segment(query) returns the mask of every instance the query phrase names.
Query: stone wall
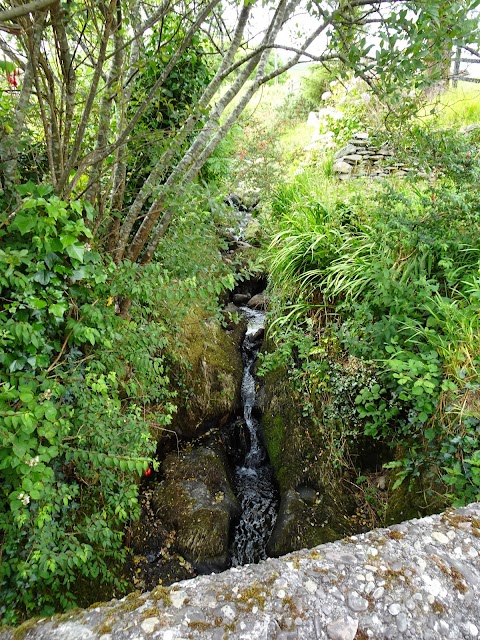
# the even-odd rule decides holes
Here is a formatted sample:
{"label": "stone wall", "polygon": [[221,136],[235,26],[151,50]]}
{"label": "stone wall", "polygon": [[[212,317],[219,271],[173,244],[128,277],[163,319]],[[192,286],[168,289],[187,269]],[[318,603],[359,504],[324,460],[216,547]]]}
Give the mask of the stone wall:
{"label": "stone wall", "polygon": [[366,176],[380,178],[390,175],[402,177],[412,173],[418,177],[428,178],[429,174],[422,171],[417,167],[410,167],[401,162],[395,160],[393,151],[386,145],[379,146],[374,144],[367,133],[360,132],[354,135],[345,146],[340,149],[334,156],[335,161],[332,169],[339,179],[348,179],[352,177]]}
{"label": "stone wall", "polygon": [[444,638],[454,640],[478,638],[480,631],[480,502],[468,507],[378,530],[264,562],[175,584],[168,588],[158,587],[149,593],[130,595],[123,599],[48,619],[32,621],[13,631],[0,631],[0,640],[139,640],[149,638],[163,640],[183,640],[199,638],[214,640],[295,640],[383,640],[387,639],[436,640]]}

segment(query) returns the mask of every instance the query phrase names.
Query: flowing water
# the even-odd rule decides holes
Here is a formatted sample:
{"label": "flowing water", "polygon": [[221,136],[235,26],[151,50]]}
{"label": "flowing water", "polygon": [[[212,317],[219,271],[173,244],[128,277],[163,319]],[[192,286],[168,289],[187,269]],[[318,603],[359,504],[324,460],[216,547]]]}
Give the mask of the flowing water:
{"label": "flowing water", "polygon": [[265,316],[264,312],[242,308],[241,311],[248,317],[248,326],[242,349],[242,355],[244,367],[242,386],[242,401],[247,438],[247,447],[242,461],[235,467],[234,474],[235,489],[241,508],[240,520],[235,528],[231,549],[231,560],[232,566],[258,562],[267,557],[266,547],[276,520],[278,504],[278,497],[273,472],[268,460],[268,456],[260,436],[259,424],[253,413],[256,397],[255,382],[253,370],[261,342],[258,337],[264,325]]}

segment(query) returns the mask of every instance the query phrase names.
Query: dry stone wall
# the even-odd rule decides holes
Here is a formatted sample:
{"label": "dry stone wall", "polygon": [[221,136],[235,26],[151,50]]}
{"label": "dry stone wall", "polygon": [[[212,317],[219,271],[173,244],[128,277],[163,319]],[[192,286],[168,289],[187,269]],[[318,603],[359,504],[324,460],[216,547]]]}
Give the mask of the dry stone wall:
{"label": "dry stone wall", "polygon": [[390,175],[401,177],[413,173],[419,177],[428,178],[428,174],[418,170],[418,168],[409,167],[403,163],[395,161],[394,152],[386,145],[378,146],[374,144],[366,132],[359,132],[352,137],[346,146],[340,149],[334,156],[335,161],[333,166],[333,170],[337,177],[344,180],[354,177],[366,176],[380,178]]}
{"label": "dry stone wall", "polygon": [[390,640],[457,640],[478,638],[480,634],[480,503],[475,503],[467,507],[397,525],[263,562],[175,584],[168,588],[159,587],[148,593],[132,594],[120,601],[114,601],[49,619],[29,622],[17,630],[0,632],[0,640],[139,640],[147,639],[170,640],[204,639],[215,640]]}

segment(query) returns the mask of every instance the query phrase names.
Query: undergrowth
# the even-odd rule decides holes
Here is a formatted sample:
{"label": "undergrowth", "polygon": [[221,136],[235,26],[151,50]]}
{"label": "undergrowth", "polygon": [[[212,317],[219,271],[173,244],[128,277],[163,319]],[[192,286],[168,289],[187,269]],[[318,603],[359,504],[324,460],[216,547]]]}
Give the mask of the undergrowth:
{"label": "undergrowth", "polygon": [[[125,263],[117,266],[97,253],[89,226],[94,214],[90,206],[77,201],[67,203],[54,196],[50,187],[28,184],[18,188],[21,203],[14,215],[0,215],[0,437],[0,519],[1,621],[11,624],[34,614],[45,615],[74,606],[80,596],[79,585],[90,584],[90,597],[101,586],[104,597],[122,594],[128,586],[121,573],[126,554],[123,541],[126,524],[139,517],[138,480],[153,461],[156,448],[175,411],[176,395],[171,382],[171,371],[182,361],[181,326],[192,306],[199,305],[211,313],[218,313],[218,296],[235,285],[234,265],[222,261],[222,242],[216,231],[222,212],[212,198],[199,190],[192,192],[181,223],[164,239],[161,250],[164,257],[144,267]],[[118,314],[122,298],[131,300],[128,318]]]}
{"label": "undergrowth", "polygon": [[[352,446],[346,446],[364,436],[391,447],[390,465],[396,472],[392,490],[405,481],[431,474],[436,492],[442,483],[450,503],[461,504],[480,497],[479,401],[480,395],[480,240],[479,147],[476,137],[443,131],[429,137],[417,134],[406,143],[420,160],[435,167],[432,181],[393,182],[382,185],[356,181],[351,186],[337,185],[325,195],[325,178],[320,181],[309,171],[277,189],[273,200],[271,225],[275,233],[266,254],[271,276],[270,334],[277,348],[263,360],[263,373],[278,368],[282,356],[288,362],[293,379],[301,378],[305,389],[322,389],[337,433],[330,433],[330,444],[339,456],[337,463],[347,465]],[[306,393],[305,411],[312,411]]]}

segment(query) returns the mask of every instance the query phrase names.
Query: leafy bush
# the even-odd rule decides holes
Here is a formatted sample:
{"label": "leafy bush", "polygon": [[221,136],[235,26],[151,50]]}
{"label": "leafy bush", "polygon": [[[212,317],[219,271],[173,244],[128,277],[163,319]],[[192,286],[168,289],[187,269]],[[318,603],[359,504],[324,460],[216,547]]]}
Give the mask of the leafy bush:
{"label": "leafy bush", "polygon": [[286,94],[282,104],[278,109],[278,117],[282,120],[287,120],[294,121],[306,119],[310,111],[315,111],[320,108],[322,101],[322,95],[329,90],[329,83],[334,79],[335,75],[333,71],[328,71],[323,65],[314,65],[309,68],[307,73],[301,78],[301,89],[295,92],[290,92]]}
{"label": "leafy bush", "polygon": [[[94,581],[104,597],[122,593],[128,587],[121,573],[127,552],[123,545],[126,524],[139,517],[138,480],[153,459],[157,446],[175,411],[175,394],[171,380],[172,370],[182,358],[182,346],[178,339],[183,319],[196,303],[213,313],[218,311],[217,297],[235,284],[234,265],[225,263],[220,252],[222,243],[215,229],[223,210],[212,194],[191,193],[181,224],[171,228],[161,246],[163,260],[146,265],[105,263],[93,247],[89,225],[94,213],[90,206],[74,200],[69,204],[52,195],[51,188],[30,183],[18,188],[24,202],[16,213],[0,217],[0,320],[0,476],[1,480],[0,505],[2,603],[0,613],[3,622],[10,623],[33,613],[47,614],[80,603],[88,605]],[[118,315],[118,301],[127,297],[131,300],[128,319]],[[88,596],[80,591],[88,584]]]}
{"label": "leafy bush", "polygon": [[[91,219],[93,211],[79,202],[66,203],[51,195],[50,188],[29,184],[18,189],[24,197],[21,209],[13,216],[3,215],[1,234],[5,249],[0,250],[1,274],[0,351],[0,405],[2,444],[0,451],[2,558],[2,618],[11,623],[19,613],[50,612],[57,607],[65,608],[75,603],[75,584],[79,577],[103,582],[122,590],[117,570],[126,555],[122,543],[124,525],[137,511],[137,476],[145,470],[156,447],[138,400],[123,403],[119,397],[125,390],[119,371],[106,366],[122,329],[105,286],[110,272],[88,243],[91,233],[82,218]],[[103,348],[107,356],[97,358],[91,347]],[[162,341],[154,349],[161,349]]]}

